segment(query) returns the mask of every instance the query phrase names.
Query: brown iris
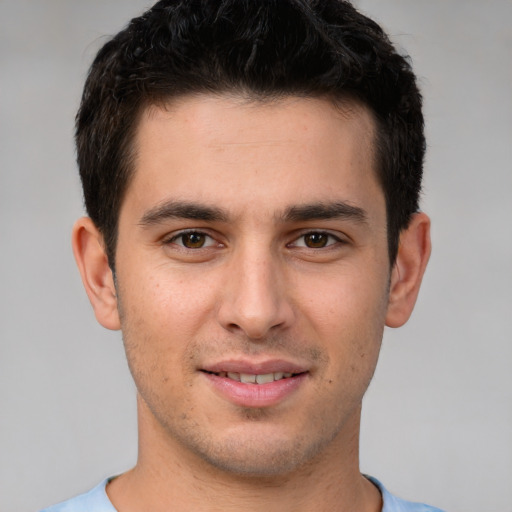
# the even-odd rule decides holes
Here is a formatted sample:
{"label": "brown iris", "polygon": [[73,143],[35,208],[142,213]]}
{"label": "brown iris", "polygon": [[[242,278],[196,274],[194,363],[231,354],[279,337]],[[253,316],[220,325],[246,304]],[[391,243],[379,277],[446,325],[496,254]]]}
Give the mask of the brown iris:
{"label": "brown iris", "polygon": [[185,233],[181,235],[182,242],[185,247],[193,249],[201,248],[204,246],[206,239],[206,235],[201,233],[193,232]]}
{"label": "brown iris", "polygon": [[304,236],[305,245],[310,248],[322,248],[326,246],[328,241],[328,235],[324,233],[311,233]]}

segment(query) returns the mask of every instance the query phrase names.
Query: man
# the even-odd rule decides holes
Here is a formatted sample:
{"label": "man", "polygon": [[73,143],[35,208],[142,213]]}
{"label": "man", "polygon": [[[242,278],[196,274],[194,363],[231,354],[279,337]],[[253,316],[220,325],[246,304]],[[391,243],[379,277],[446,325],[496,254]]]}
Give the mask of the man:
{"label": "man", "polygon": [[391,512],[436,510],[393,497],[377,480],[359,474],[358,443],[361,402],[376,366],[384,326],[398,327],[408,321],[430,253],[429,218],[417,209],[425,145],[420,95],[408,62],[397,54],[380,27],[342,0],[214,0],[193,1],[163,0],[104,45],[92,65],[77,118],[78,160],[89,218],[79,219],[73,231],[74,254],[97,319],[105,328],[122,330],[128,362],[138,390],[139,455],[135,468],[104,482],[89,493],[47,510],[89,512],[262,510]]}

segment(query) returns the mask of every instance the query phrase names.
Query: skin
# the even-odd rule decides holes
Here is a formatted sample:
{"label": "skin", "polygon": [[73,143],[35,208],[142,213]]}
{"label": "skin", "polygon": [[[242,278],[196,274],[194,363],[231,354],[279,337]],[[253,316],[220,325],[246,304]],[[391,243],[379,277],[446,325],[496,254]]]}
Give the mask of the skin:
{"label": "skin", "polygon": [[[138,390],[139,458],[135,468],[112,482],[107,490],[113,504],[122,512],[144,508],[157,510],[228,510],[243,507],[247,510],[381,510],[380,494],[359,472],[358,441],[361,402],[377,363],[384,325],[397,327],[409,319],[430,251],[428,216],[417,213],[403,234],[396,263],[391,267],[388,257],[384,195],[376,179],[373,149],[374,123],[369,112],[362,106],[346,105],[340,110],[324,99],[289,98],[273,102],[249,102],[239,97],[202,95],[182,98],[166,108],[152,107],[142,114],[136,138],[137,157],[134,176],[121,207],[116,262],[116,286],[107,263],[101,237],[89,218],[78,220],[73,233],[74,252],[99,323],[110,329],[122,329],[128,362]],[[213,384],[205,369],[231,362],[257,365],[276,360],[301,368],[300,384],[271,404],[238,403]]]}

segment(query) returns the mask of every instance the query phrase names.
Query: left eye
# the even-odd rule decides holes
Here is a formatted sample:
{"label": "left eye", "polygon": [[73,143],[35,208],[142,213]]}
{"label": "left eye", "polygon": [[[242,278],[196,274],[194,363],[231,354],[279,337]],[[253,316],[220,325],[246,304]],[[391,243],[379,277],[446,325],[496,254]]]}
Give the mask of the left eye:
{"label": "left eye", "polygon": [[296,247],[303,247],[315,249],[320,249],[334,244],[340,241],[338,238],[330,234],[322,232],[311,232],[303,235],[296,240],[292,245]]}
{"label": "left eye", "polygon": [[215,242],[212,237],[204,233],[192,231],[188,232],[181,233],[171,238],[168,243],[172,243],[185,248],[190,249],[198,249],[208,247],[215,245]]}

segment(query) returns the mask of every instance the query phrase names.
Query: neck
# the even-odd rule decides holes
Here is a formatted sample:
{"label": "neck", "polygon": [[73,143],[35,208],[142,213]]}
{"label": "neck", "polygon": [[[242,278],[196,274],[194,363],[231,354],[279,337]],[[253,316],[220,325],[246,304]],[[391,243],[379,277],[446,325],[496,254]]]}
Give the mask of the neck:
{"label": "neck", "polygon": [[139,456],[136,466],[110,483],[107,490],[110,499],[118,512],[130,512],[143,509],[155,512],[183,512],[192,510],[205,511],[218,511],[244,510],[248,512],[279,512],[292,509],[296,512],[317,511],[346,511],[377,512],[381,510],[381,497],[376,487],[360,474],[358,453],[360,410],[347,423],[340,434],[320,453],[314,459],[286,474],[260,476],[251,476],[235,474],[218,469],[167,436],[155,419],[144,411],[145,406],[139,399]]}

